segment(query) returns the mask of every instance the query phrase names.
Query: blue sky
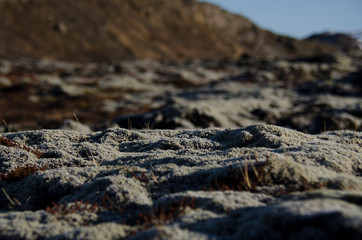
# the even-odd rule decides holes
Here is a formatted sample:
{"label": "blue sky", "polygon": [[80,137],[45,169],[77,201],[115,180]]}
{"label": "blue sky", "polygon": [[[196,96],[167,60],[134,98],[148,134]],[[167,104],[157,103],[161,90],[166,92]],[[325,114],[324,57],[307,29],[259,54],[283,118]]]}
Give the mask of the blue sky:
{"label": "blue sky", "polygon": [[326,31],[337,32],[351,32],[362,31],[362,0],[305,0],[301,1],[293,0],[203,0],[216,4],[229,11],[243,15],[251,20],[261,27],[272,31],[278,33],[298,38],[304,38],[314,33],[318,33]]}

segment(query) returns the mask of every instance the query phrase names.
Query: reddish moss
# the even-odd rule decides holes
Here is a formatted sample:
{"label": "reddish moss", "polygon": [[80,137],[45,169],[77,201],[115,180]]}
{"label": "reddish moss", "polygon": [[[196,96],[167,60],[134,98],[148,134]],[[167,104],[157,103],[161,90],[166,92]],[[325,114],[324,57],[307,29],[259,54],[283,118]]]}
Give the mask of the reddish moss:
{"label": "reddish moss", "polygon": [[62,216],[73,213],[77,213],[86,211],[91,212],[96,212],[100,211],[104,208],[96,203],[91,204],[88,202],[84,202],[81,200],[79,201],[75,201],[71,203],[63,202],[65,203],[57,203],[53,202],[53,206],[47,206],[46,209],[47,212],[57,216],[61,215]]}
{"label": "reddish moss", "polygon": [[3,145],[9,147],[13,147],[25,150],[34,154],[39,158],[43,154],[42,152],[38,150],[34,150],[27,146],[21,144],[13,140],[8,139],[0,136],[0,145]]}
{"label": "reddish moss", "polygon": [[133,178],[137,179],[137,180],[146,184],[150,183],[149,182],[149,178],[144,171],[142,174],[138,175],[132,172],[131,174]]}
{"label": "reddish moss", "polygon": [[43,171],[50,168],[47,165],[40,167],[33,165],[27,165],[23,167],[21,167],[17,166],[15,169],[8,172],[4,174],[5,173],[0,173],[0,180],[4,180],[8,182],[10,182],[17,181],[34,173],[38,171]]}

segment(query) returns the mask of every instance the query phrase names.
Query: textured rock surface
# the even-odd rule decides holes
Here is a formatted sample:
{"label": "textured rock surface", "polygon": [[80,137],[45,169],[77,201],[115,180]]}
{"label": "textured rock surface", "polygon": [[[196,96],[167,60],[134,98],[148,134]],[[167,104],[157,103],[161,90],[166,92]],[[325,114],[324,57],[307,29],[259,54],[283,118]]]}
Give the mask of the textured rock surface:
{"label": "textured rock surface", "polygon": [[[116,125],[125,128],[157,128],[168,129],[183,128],[189,129],[211,127],[244,127],[252,124],[267,123],[291,128],[308,133],[318,133],[324,130],[362,130],[362,110],[361,61],[344,55],[318,57],[292,61],[278,60],[268,61],[251,58],[241,58],[237,60],[213,61],[193,61],[181,63],[164,63],[153,61],[134,61],[109,64],[80,64],[51,61],[0,61],[0,105],[0,119],[4,119],[8,124],[10,131],[33,129],[56,128],[77,129],[84,132],[89,132],[89,128],[65,119],[74,119],[75,112],[82,123],[89,125],[92,130],[102,130]],[[8,131],[4,125],[0,123],[0,132]]]}
{"label": "textured rock surface", "polygon": [[[0,190],[0,239],[33,239],[37,238],[66,239],[215,239],[336,239],[348,236],[352,239],[360,239],[362,235],[362,133],[353,131],[336,131],[313,135],[271,125],[253,125],[245,128],[230,129],[212,128],[201,130],[130,130],[114,128],[85,135],[75,131],[59,130],[43,130],[1,134],[3,138],[15,140],[20,144],[15,147],[0,145],[0,169],[1,173]],[[40,169],[31,175],[17,177],[12,173],[25,171],[27,165],[36,166]],[[23,145],[44,152],[40,157],[26,150]],[[257,178],[251,165],[256,167]],[[248,188],[247,177],[251,182]]]}

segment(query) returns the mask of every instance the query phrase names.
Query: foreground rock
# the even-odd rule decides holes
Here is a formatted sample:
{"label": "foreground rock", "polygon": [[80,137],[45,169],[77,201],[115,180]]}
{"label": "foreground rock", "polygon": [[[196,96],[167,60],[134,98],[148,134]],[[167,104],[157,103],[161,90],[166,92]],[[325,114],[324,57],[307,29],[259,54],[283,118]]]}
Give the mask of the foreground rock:
{"label": "foreground rock", "polygon": [[210,128],[203,130],[147,130],[137,131],[115,128],[86,135],[74,131],[60,130],[44,130],[2,134],[0,149],[1,192],[0,197],[0,239],[34,239],[38,238],[65,239],[239,239],[338,239],[348,235],[350,239],[360,239],[362,235],[362,149],[362,133],[353,131],[338,131],[311,135],[271,125],[253,125],[245,128],[233,129]]}

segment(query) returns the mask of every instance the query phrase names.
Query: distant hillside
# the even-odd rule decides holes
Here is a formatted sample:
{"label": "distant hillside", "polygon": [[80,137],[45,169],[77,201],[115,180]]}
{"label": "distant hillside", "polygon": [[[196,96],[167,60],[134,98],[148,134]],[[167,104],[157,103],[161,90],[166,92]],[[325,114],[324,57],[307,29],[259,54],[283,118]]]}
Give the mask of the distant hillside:
{"label": "distant hillside", "polygon": [[14,59],[22,57],[33,58],[47,58],[74,61],[113,61],[146,58],[162,60],[181,60],[193,58],[210,59],[219,59],[229,57],[238,57],[244,54],[260,57],[291,57],[324,53],[335,51],[333,47],[314,42],[301,41],[278,35],[262,29],[242,16],[231,14],[214,5],[191,0],[55,0],[0,0],[0,58]]}
{"label": "distant hillside", "polygon": [[337,33],[323,32],[325,33],[315,34],[307,38],[306,40],[318,41],[319,42],[330,44],[346,52],[350,52],[354,51],[359,50],[360,40],[360,35],[359,37],[357,33],[355,36],[347,34],[341,33]]}

